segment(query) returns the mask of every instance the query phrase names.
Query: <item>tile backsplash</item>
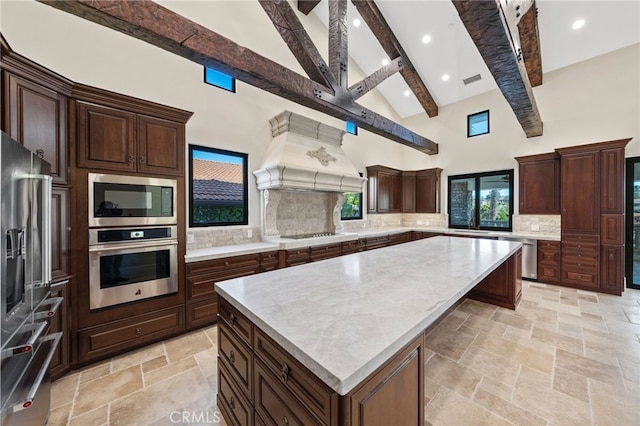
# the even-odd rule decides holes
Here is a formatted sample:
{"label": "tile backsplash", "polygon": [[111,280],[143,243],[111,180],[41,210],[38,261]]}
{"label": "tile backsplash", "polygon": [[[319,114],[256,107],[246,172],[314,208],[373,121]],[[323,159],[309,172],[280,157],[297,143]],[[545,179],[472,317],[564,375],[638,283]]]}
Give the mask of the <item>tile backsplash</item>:
{"label": "tile backsplash", "polygon": [[560,234],[561,219],[561,215],[513,215],[513,232],[531,233],[550,234]]}
{"label": "tile backsplash", "polygon": [[187,250],[192,250],[212,247],[261,242],[260,227],[248,227],[236,228],[193,228],[187,231]]}

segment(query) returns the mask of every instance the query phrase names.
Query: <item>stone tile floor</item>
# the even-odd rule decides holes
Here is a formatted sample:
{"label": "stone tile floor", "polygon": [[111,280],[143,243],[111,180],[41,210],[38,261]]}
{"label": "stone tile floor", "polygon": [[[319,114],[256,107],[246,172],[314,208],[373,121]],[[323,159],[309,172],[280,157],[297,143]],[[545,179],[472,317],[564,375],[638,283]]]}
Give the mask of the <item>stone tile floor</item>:
{"label": "stone tile floor", "polygon": [[[430,332],[425,351],[425,423],[429,425],[616,425],[640,425],[640,291],[627,289],[621,297],[576,290],[524,281],[522,301],[516,312],[467,299]],[[53,383],[50,425],[199,425],[225,424],[215,406],[217,330],[214,326],[132,352],[72,373]]]}

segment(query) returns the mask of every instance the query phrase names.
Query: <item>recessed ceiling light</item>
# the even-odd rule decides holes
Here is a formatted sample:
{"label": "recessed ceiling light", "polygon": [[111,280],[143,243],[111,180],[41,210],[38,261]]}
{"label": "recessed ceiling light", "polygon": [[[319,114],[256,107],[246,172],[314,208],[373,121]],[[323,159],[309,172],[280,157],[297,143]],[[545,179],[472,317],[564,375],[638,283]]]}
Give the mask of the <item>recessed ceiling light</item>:
{"label": "recessed ceiling light", "polygon": [[386,65],[389,64],[389,60],[385,58],[385,59],[382,60],[382,65]]}
{"label": "recessed ceiling light", "polygon": [[424,44],[428,44],[431,40],[431,36],[429,35],[424,35],[422,38],[422,43]]}
{"label": "recessed ceiling light", "polygon": [[403,94],[405,95],[403,96],[408,96],[406,97],[410,96],[411,92],[409,90],[405,90]]}
{"label": "recessed ceiling light", "polygon": [[357,18],[356,17],[353,21],[353,26],[355,27],[359,27],[361,25],[361,21]]}
{"label": "recessed ceiling light", "polygon": [[448,81],[450,78],[449,74],[443,74],[442,77],[442,81]]}
{"label": "recessed ceiling light", "polygon": [[584,26],[585,22],[585,20],[583,19],[579,19],[575,21],[574,22],[572,25],[572,29],[576,30]]}

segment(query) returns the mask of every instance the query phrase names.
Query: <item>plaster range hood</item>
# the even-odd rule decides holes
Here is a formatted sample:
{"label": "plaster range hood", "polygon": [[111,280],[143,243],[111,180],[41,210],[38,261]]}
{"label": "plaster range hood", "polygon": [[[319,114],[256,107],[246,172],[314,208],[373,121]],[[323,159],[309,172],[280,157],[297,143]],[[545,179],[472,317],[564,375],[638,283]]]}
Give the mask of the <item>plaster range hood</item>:
{"label": "plaster range hood", "polygon": [[272,128],[272,140],[266,152],[261,168],[253,172],[259,190],[308,190],[326,192],[361,192],[363,182],[367,180],[362,177],[341,148],[344,131],[286,110],[269,120]]}

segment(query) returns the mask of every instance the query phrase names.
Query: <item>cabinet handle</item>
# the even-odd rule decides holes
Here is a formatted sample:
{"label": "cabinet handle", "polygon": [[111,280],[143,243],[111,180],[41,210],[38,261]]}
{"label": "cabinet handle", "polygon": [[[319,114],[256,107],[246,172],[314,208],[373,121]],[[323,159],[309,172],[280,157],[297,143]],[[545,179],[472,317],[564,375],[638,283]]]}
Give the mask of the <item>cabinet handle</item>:
{"label": "cabinet handle", "polygon": [[227,261],[225,261],[224,265],[227,270],[229,267],[229,262]]}
{"label": "cabinet handle", "polygon": [[37,156],[43,159],[44,159],[45,153],[46,152],[42,149],[40,149],[36,150],[36,152]]}
{"label": "cabinet handle", "polygon": [[230,400],[230,406],[231,410],[235,410],[235,398],[232,396]]}
{"label": "cabinet handle", "polygon": [[142,164],[145,164],[145,160],[146,161],[144,156],[140,156],[139,158],[139,162]]}
{"label": "cabinet handle", "polygon": [[289,424],[288,418],[285,416],[284,415],[281,421],[281,425],[284,426],[288,426]]}
{"label": "cabinet handle", "polygon": [[131,163],[133,163],[135,161],[135,157],[132,155],[128,157],[128,161]]}
{"label": "cabinet handle", "polygon": [[135,331],[135,333],[136,337],[140,337],[142,333],[140,328],[136,328]]}
{"label": "cabinet handle", "polygon": [[230,361],[233,365],[235,362],[235,354],[233,350],[231,350],[229,360],[230,358]]}
{"label": "cabinet handle", "polygon": [[610,253],[609,258],[610,260],[614,260],[614,254],[612,253]]}
{"label": "cabinet handle", "polygon": [[229,319],[231,324],[233,325],[235,323],[236,317],[233,313],[230,313]]}
{"label": "cabinet handle", "polygon": [[289,372],[289,368],[287,364],[285,363],[284,362],[281,368],[281,378],[285,384],[286,382],[287,384]]}

